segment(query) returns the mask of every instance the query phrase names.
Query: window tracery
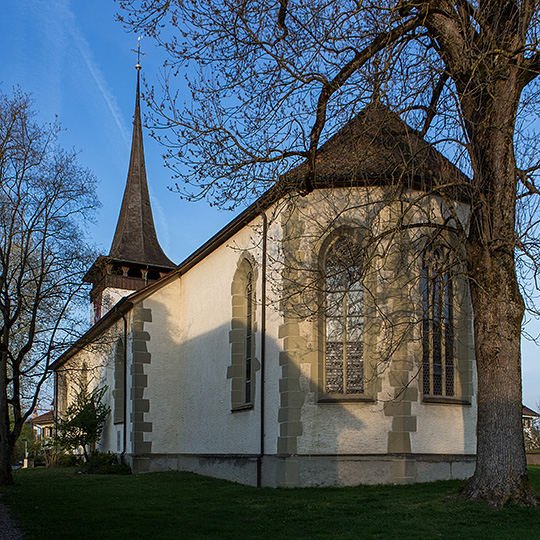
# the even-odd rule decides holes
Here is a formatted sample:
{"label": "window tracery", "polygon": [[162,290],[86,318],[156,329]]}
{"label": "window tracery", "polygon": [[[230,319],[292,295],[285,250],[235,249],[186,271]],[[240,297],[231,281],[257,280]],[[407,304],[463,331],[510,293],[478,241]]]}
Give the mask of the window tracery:
{"label": "window tracery", "polygon": [[360,245],[352,235],[343,234],[332,242],[326,252],[324,260],[324,293],[325,297],[324,318],[325,351],[324,358],[324,389],[327,394],[362,394],[364,390],[364,289],[362,281],[362,255]]}
{"label": "window tracery", "polygon": [[455,393],[454,314],[454,288],[449,254],[449,250],[445,246],[429,244],[424,251],[422,269],[422,300],[423,304],[422,347],[423,352],[422,363],[422,386],[424,395],[453,397]]}

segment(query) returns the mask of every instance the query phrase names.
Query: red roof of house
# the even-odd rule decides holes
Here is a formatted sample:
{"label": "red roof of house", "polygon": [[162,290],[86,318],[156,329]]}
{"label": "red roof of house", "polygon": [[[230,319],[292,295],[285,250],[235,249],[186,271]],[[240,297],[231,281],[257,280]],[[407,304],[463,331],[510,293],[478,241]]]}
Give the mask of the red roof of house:
{"label": "red roof of house", "polygon": [[54,412],[52,411],[47,411],[47,412],[29,419],[29,423],[31,423],[37,425],[51,423],[55,422],[54,421]]}
{"label": "red roof of house", "polygon": [[522,416],[527,417],[540,417],[540,414],[529,408],[524,405],[522,405]]}

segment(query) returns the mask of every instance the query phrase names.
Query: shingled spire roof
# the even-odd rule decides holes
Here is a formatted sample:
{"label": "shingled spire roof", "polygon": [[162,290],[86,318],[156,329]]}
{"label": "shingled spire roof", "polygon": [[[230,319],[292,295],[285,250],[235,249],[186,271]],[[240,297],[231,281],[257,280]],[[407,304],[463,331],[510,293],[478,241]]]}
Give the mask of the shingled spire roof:
{"label": "shingled spire roof", "polygon": [[137,85],[131,153],[127,180],[118,222],[109,255],[110,258],[120,260],[161,267],[175,268],[175,264],[165,255],[157,239],[150,202],[145,165],[140,106],[140,65],[137,63]]}
{"label": "shingled spire roof", "polygon": [[143,288],[174,270],[176,266],[164,253],[157,239],[150,202],[145,166],[140,106],[140,64],[137,62],[137,84],[131,153],[127,180],[119,217],[109,256],[99,256],[83,279],[93,285],[90,295],[93,306],[93,319],[96,323],[114,304],[121,296]]}

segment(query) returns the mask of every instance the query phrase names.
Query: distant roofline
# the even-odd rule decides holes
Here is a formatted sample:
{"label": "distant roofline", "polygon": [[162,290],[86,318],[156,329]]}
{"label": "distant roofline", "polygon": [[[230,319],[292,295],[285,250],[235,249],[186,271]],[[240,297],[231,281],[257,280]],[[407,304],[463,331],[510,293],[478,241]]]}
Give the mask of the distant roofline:
{"label": "distant roofline", "polygon": [[55,411],[51,410],[37,416],[29,418],[27,422],[38,425],[41,423],[50,423],[54,422],[54,412]]}
{"label": "distant roofline", "polygon": [[531,417],[540,418],[540,413],[537,412],[524,405],[522,405],[522,416],[525,417]]}

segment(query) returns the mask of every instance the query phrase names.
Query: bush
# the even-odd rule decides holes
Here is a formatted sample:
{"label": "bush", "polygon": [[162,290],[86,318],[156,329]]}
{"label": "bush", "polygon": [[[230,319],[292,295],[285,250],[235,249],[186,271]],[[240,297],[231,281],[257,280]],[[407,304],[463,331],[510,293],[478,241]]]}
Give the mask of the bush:
{"label": "bush", "polygon": [[89,458],[87,462],[80,464],[77,468],[77,472],[88,474],[117,474],[122,475],[131,474],[131,469],[129,465],[121,462],[116,454],[102,453],[94,452]]}
{"label": "bush", "polygon": [[35,440],[32,426],[27,421],[23,427],[20,437],[15,444],[12,456],[12,463],[17,464],[21,463],[25,457],[26,450],[28,450],[28,458],[35,459],[40,453],[40,442]]}
{"label": "bush", "polygon": [[71,453],[58,453],[57,459],[56,466],[61,467],[75,467],[81,463],[81,457]]}
{"label": "bush", "polygon": [[44,440],[39,441],[39,451],[36,455],[36,459],[35,463],[39,462],[44,464],[47,468],[64,467],[74,467],[81,461],[81,457],[73,454],[74,453],[67,453],[60,449],[58,447],[53,438],[49,438]]}
{"label": "bush", "polygon": [[101,436],[106,419],[110,412],[110,407],[104,404],[103,399],[108,387],[96,388],[90,392],[87,384],[82,382],[73,402],[67,407],[62,416],[57,420],[56,427],[57,431],[56,442],[63,449],[70,451],[82,448],[86,462],[89,460],[87,448],[98,442]]}

